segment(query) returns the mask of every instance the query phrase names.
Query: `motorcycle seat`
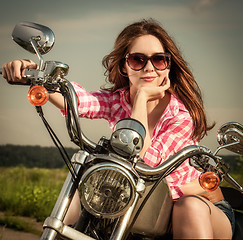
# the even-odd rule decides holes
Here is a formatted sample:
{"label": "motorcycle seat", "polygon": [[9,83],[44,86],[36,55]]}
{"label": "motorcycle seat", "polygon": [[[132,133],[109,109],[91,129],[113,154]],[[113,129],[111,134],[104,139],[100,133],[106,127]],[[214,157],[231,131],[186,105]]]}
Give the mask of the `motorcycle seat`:
{"label": "motorcycle seat", "polygon": [[239,191],[233,188],[227,187],[221,187],[222,192],[226,201],[231,205],[234,210],[239,210],[243,211],[243,194]]}
{"label": "motorcycle seat", "polygon": [[228,201],[234,210],[235,218],[235,229],[234,234],[232,240],[242,240],[243,238],[243,194],[237,190],[229,187],[221,187],[221,189],[225,198],[226,201]]}

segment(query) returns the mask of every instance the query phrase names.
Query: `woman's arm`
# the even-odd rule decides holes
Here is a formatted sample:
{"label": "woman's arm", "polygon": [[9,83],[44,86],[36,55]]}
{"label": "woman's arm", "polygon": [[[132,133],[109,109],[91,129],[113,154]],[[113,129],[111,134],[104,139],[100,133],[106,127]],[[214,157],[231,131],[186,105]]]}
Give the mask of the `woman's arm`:
{"label": "woman's arm", "polygon": [[[132,101],[133,105],[131,117],[141,122],[144,126],[146,130],[146,135],[144,140],[144,144],[143,148],[140,153],[140,156],[143,157],[148,148],[151,146],[152,142],[152,137],[150,133],[151,132],[152,132],[156,124],[154,121],[156,118],[156,123],[162,114],[168,103],[168,99],[169,98],[165,99],[166,91],[170,86],[170,82],[168,77],[166,77],[162,86],[156,87],[142,87],[137,91],[136,95]],[[159,110],[158,112],[158,108],[159,106]]]}
{"label": "woman's arm", "polygon": [[143,93],[142,92],[137,94],[134,100],[131,117],[137,120],[142,123],[145,128],[146,132],[143,149],[140,152],[140,157],[143,157],[147,149],[151,144],[152,143],[151,138],[149,132],[148,120],[147,107],[147,99]]}
{"label": "woman's arm", "polygon": [[54,105],[61,110],[64,110],[64,96],[63,98],[62,94],[58,93],[50,93],[49,96],[49,101]]}

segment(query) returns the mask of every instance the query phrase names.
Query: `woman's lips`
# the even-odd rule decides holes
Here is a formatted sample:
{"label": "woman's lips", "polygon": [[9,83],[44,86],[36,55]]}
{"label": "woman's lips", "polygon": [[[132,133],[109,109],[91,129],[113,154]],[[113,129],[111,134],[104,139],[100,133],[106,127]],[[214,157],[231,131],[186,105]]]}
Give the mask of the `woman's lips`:
{"label": "woman's lips", "polygon": [[143,80],[147,82],[151,82],[157,77],[142,77],[142,81]]}

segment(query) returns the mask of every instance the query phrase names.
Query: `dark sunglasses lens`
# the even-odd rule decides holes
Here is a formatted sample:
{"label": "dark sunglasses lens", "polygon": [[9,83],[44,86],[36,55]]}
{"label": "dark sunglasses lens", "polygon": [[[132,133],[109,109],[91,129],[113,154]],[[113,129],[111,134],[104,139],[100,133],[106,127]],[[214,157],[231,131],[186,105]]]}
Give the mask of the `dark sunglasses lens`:
{"label": "dark sunglasses lens", "polygon": [[130,67],[134,70],[138,70],[142,69],[145,65],[147,61],[147,60],[146,56],[145,56],[141,54],[130,54],[128,57],[128,63]]}
{"label": "dark sunglasses lens", "polygon": [[155,55],[151,57],[152,64],[153,64],[155,68],[159,70],[163,70],[167,68],[168,66],[168,64],[169,60],[167,56],[158,54],[159,55]]}

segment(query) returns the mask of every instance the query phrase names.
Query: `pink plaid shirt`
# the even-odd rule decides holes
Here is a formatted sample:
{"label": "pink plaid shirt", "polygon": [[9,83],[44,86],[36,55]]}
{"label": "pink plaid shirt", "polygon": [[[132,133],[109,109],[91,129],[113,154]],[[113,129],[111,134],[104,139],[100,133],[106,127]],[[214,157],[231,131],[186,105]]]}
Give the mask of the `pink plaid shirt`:
{"label": "pink plaid shirt", "polygon": [[[152,144],[147,150],[143,158],[145,163],[153,167],[159,165],[179,150],[189,145],[193,145],[198,144],[190,137],[193,129],[193,124],[192,119],[188,111],[179,99],[172,95],[171,96],[170,102],[164,112],[154,129],[152,137]],[[130,118],[132,109],[132,107],[129,101],[129,92],[128,88],[120,89],[114,92],[111,92],[103,90],[88,92],[76,83],[72,82],[79,100],[79,116],[92,119],[99,118],[106,119],[112,129],[113,129],[117,121],[124,118]],[[170,187],[173,199],[181,197],[183,193],[179,187],[199,177],[199,172],[189,165],[188,159],[171,174],[165,178],[166,179]]]}

